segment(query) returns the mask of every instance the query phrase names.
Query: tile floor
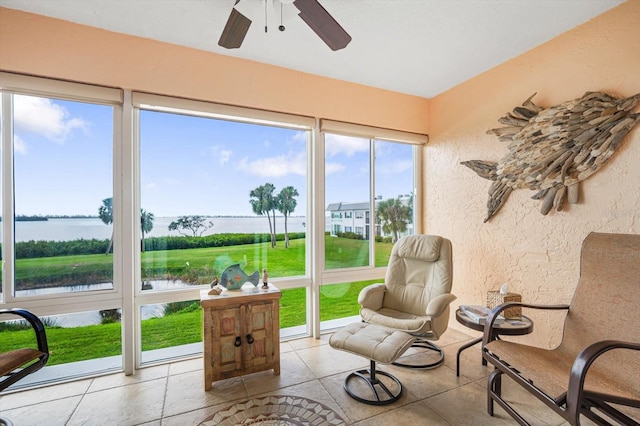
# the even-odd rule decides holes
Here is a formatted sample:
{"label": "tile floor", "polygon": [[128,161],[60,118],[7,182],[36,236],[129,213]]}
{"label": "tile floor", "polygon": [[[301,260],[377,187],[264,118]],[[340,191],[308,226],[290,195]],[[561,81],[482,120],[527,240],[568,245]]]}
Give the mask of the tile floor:
{"label": "tile floor", "polygon": [[[271,370],[214,383],[210,392],[203,391],[202,358],[141,369],[135,375],[127,376],[121,373],[7,394],[0,397],[0,415],[8,418],[17,426],[44,425],[114,425],[177,426],[194,425],[234,402],[265,395],[291,395],[307,397],[332,407],[351,425],[390,425],[400,420],[407,425],[510,425],[516,424],[497,404],[495,418],[486,413],[486,378],[493,367],[482,367],[479,344],[465,351],[461,355],[461,377],[455,375],[456,350],[473,336],[449,329],[438,342],[445,351],[445,364],[436,369],[420,371],[386,365],[379,365],[381,370],[390,372],[400,379],[405,390],[400,400],[387,406],[372,406],[356,402],[347,395],[342,388],[343,380],[350,371],[370,366],[367,359],[341,351],[335,350],[328,345],[329,335],[323,335],[321,339],[308,338],[288,341],[281,343],[281,375],[275,377]],[[561,418],[523,390],[504,378],[503,393],[533,425],[566,425]]]}

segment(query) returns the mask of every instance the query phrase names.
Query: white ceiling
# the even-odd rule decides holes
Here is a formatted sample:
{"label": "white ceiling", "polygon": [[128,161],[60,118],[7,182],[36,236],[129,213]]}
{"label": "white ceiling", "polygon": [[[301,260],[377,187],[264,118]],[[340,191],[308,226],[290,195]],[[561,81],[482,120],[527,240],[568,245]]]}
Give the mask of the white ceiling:
{"label": "white ceiling", "polygon": [[249,17],[253,23],[240,49],[230,50],[219,47],[217,43],[235,0],[0,0],[0,5],[109,30],[275,65],[333,78],[409,94],[430,98],[566,31],[623,2],[623,0],[319,0],[325,8],[352,37],[352,42],[343,50],[331,51],[298,16],[284,22],[285,32],[277,31],[281,18],[268,15],[268,33],[264,32],[264,0],[241,0],[255,10]]}

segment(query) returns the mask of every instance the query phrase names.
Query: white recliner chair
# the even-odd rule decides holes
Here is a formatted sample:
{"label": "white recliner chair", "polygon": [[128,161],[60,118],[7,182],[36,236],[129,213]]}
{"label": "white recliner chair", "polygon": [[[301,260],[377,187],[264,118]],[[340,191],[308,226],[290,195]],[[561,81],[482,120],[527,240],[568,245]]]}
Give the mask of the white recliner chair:
{"label": "white recliner chair", "polygon": [[394,362],[398,366],[427,369],[436,367],[442,364],[444,360],[443,350],[430,341],[438,339],[447,330],[450,313],[450,305],[457,297],[451,293],[452,281],[452,246],[449,240],[440,236],[424,235],[411,235],[399,239],[392,248],[384,284],[373,284],[362,289],[357,300],[361,307],[360,313],[364,322],[380,325],[408,333],[418,338],[412,346],[437,352],[438,356],[436,361],[418,364]]}

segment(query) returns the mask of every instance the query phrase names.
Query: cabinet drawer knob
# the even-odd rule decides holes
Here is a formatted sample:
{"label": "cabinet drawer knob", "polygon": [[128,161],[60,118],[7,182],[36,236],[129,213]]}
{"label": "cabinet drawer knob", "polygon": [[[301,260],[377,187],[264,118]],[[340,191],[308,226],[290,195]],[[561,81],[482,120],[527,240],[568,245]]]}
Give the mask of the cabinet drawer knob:
{"label": "cabinet drawer knob", "polygon": [[241,345],[241,337],[239,336],[238,335],[235,339],[234,346],[236,347],[240,347]]}
{"label": "cabinet drawer knob", "polygon": [[246,339],[248,344],[252,344],[254,342],[254,338],[250,335],[252,334],[247,334]]}

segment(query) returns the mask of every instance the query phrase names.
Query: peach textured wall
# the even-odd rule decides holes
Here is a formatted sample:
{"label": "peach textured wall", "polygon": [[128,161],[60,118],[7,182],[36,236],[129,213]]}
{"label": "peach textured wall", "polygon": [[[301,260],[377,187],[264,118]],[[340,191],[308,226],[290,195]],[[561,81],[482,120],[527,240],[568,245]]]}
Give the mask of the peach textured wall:
{"label": "peach textured wall", "polygon": [[55,19],[0,7],[0,70],[16,72],[202,100],[337,120],[418,133],[427,133],[427,99],[321,77],[277,67],[102,30]]}
{"label": "peach textured wall", "polygon": [[[424,220],[427,232],[450,237],[454,248],[454,291],[458,297],[457,304],[483,304],[488,290],[496,289],[506,281],[512,290],[522,294],[524,302],[545,303],[569,303],[579,276],[579,256],[581,242],[590,231],[640,234],[640,125],[636,128],[606,166],[583,183],[580,203],[544,216],[539,213],[540,202],[530,199],[535,192],[523,189],[514,191],[497,215],[485,224],[487,193],[490,183],[459,163],[469,159],[499,160],[506,152],[506,145],[493,136],[485,135],[486,130],[502,126],[496,120],[537,91],[534,103],[548,107],[579,97],[586,91],[605,91],[616,96],[630,96],[640,92],[640,1],[629,1],[550,41],[432,99],[430,105],[430,141],[424,150],[426,199]],[[533,342],[544,345],[557,343],[561,329],[556,314],[546,317],[530,311],[536,322],[534,335],[527,337]],[[461,326],[452,319],[451,326],[463,330]]]}

